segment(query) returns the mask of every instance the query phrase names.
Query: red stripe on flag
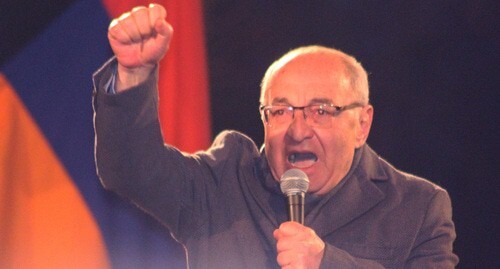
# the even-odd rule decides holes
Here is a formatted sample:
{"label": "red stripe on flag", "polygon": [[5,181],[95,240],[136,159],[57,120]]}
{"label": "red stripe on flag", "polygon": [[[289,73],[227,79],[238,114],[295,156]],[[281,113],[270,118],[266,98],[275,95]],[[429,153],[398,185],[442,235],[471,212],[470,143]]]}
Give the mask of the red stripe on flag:
{"label": "red stripe on flag", "polygon": [[[173,145],[184,151],[191,152],[207,148],[211,139],[211,121],[209,101],[208,82],[202,6],[199,0],[189,1],[155,1],[167,8],[167,19],[172,25],[174,29],[174,36],[167,55],[160,63],[160,75],[159,88],[160,104],[159,113],[164,139],[168,143]],[[149,2],[137,0],[103,0],[104,5],[112,17],[118,17],[122,12],[130,11],[133,7],[141,5],[147,6]]]}

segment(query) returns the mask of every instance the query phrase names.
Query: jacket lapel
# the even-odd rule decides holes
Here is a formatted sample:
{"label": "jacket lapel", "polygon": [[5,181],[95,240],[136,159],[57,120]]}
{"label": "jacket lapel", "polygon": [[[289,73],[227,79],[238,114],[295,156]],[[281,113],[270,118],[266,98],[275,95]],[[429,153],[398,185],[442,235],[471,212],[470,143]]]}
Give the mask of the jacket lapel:
{"label": "jacket lapel", "polygon": [[366,145],[359,149],[361,155],[359,161],[354,168],[342,186],[321,204],[308,214],[305,221],[305,225],[314,229],[319,236],[323,237],[333,232],[354,220],[375,206],[384,199],[385,195],[383,191],[376,185],[374,181],[387,181],[387,176],[381,167],[379,158],[376,154],[370,147]]}
{"label": "jacket lapel", "polygon": [[273,230],[277,228],[282,222],[286,221],[286,200],[280,190],[279,183],[273,177],[271,173],[263,150],[261,150],[261,157],[256,162],[254,166],[253,177],[258,179],[258,181],[248,180],[246,182],[250,193],[253,198],[248,201],[252,204],[261,209],[255,211],[257,212],[264,215],[272,225]]}

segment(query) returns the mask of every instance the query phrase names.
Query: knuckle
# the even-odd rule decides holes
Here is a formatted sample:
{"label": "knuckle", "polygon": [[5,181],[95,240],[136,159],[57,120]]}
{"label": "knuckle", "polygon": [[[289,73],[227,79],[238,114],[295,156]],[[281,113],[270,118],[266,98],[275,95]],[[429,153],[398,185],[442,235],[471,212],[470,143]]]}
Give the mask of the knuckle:
{"label": "knuckle", "polygon": [[276,261],[277,261],[279,265],[285,265],[287,260],[286,257],[283,253],[279,253],[277,256]]}
{"label": "knuckle", "polygon": [[147,10],[145,6],[137,6],[133,8],[132,11],[133,12],[140,12],[145,11]]}

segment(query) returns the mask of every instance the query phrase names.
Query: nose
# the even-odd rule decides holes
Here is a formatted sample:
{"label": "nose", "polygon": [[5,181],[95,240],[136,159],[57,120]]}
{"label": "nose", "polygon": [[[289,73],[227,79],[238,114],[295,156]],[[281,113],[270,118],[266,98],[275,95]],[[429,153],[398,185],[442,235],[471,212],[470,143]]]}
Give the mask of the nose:
{"label": "nose", "polygon": [[306,122],[306,118],[303,110],[295,110],[293,119],[287,130],[287,136],[291,139],[296,142],[300,142],[307,139],[312,137],[313,135],[313,130],[311,126]]}

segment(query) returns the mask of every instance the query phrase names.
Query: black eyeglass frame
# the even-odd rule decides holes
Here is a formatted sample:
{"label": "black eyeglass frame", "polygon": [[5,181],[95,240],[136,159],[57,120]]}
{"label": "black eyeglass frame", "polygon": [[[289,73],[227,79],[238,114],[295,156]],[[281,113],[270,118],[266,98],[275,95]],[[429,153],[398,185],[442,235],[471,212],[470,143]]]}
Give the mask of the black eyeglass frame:
{"label": "black eyeglass frame", "polygon": [[[266,109],[270,109],[273,107],[282,107],[287,110],[292,111],[292,119],[294,119],[295,114],[295,110],[300,110],[305,111],[306,108],[314,106],[325,107],[329,107],[334,109],[334,112],[330,112],[325,109],[325,113],[329,114],[333,117],[337,116],[342,112],[351,109],[365,106],[365,104],[360,102],[354,102],[344,106],[337,106],[331,103],[319,104],[313,104],[305,106],[300,106],[300,107],[288,105],[281,104],[277,105],[261,105],[259,108],[260,113],[264,115],[265,124],[269,124],[268,113],[265,112]],[[305,112],[303,114],[304,119],[308,119]]]}

